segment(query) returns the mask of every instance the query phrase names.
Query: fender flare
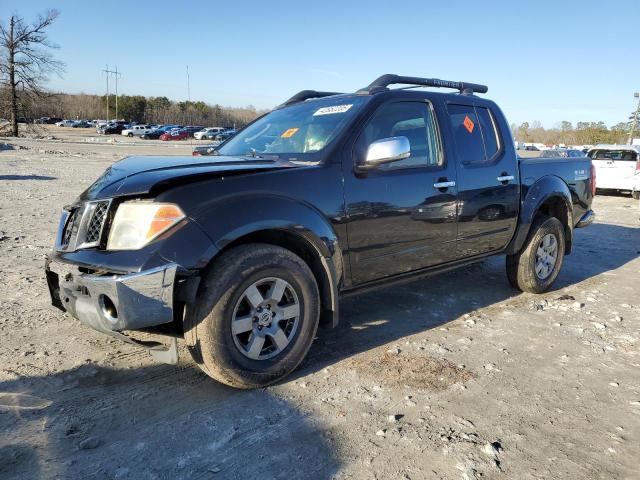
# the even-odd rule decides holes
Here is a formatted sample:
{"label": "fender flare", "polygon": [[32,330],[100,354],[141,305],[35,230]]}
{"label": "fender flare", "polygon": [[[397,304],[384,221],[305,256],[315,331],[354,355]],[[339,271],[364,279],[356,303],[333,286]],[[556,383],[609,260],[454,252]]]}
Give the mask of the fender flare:
{"label": "fender flare", "polygon": [[521,198],[520,213],[516,233],[506,249],[506,254],[515,254],[521,251],[528,236],[535,218],[544,203],[551,199],[559,199],[563,203],[567,216],[567,225],[565,225],[565,234],[568,247],[566,252],[570,253],[570,247],[572,243],[574,224],[571,192],[565,182],[559,177],[552,175],[546,175],[537,180],[535,183],[526,189],[526,194]]}
{"label": "fender flare", "polygon": [[274,194],[261,194],[243,194],[224,197],[207,205],[193,214],[192,218],[213,242],[214,247],[206,260],[208,264],[223,250],[247,237],[251,238],[266,232],[281,232],[294,237],[305,244],[309,251],[313,251],[324,273],[329,288],[324,303],[325,309],[332,312],[329,322],[334,327],[338,322],[338,296],[344,273],[344,261],[337,235],[327,218],[313,206],[285,196]]}

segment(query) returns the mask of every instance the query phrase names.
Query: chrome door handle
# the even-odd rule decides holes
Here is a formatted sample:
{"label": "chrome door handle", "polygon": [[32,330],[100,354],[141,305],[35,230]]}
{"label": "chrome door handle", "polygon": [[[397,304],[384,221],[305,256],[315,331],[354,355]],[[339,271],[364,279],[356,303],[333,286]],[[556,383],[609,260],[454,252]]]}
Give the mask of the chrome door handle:
{"label": "chrome door handle", "polygon": [[498,176],[497,179],[500,182],[507,182],[515,179],[513,175],[504,175],[502,176]]}
{"label": "chrome door handle", "polygon": [[453,187],[457,184],[456,183],[455,181],[444,181],[442,182],[437,182],[433,184],[434,188],[437,189],[442,189],[446,188]]}

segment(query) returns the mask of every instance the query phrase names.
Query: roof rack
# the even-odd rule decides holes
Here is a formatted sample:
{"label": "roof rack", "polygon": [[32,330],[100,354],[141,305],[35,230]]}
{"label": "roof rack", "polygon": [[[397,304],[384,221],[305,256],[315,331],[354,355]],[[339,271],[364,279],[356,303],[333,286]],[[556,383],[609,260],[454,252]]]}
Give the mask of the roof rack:
{"label": "roof rack", "polygon": [[336,95],[341,95],[337,92],[323,92],[312,90],[304,90],[299,92],[287,100],[276,108],[280,108],[297,103],[302,102],[308,99],[315,98],[319,98]]}
{"label": "roof rack", "polygon": [[366,87],[355,92],[360,95],[367,95],[381,91],[388,90],[388,85],[395,84],[401,84],[422,86],[457,89],[461,94],[468,95],[475,93],[486,93],[488,90],[488,86],[465,82],[460,82],[444,80],[433,78],[428,78],[401,76],[393,74],[386,74],[379,77]]}

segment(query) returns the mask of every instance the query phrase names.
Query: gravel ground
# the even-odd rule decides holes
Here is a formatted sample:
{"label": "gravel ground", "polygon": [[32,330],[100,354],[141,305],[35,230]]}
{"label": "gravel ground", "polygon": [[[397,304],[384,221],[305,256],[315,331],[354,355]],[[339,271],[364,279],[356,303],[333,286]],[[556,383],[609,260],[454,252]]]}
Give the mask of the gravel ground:
{"label": "gravel ground", "polygon": [[215,383],[198,370],[181,346],[179,367],[156,364],[145,352],[103,336],[50,307],[43,272],[44,255],[51,248],[61,206],[72,199],[115,160],[130,153],[189,153],[190,144],[170,145],[119,138],[84,141],[85,132],[64,133],[62,128],[52,133],[67,140],[12,140],[13,150],[0,151],[0,469],[1,479],[219,479],[279,478],[394,479],[505,479],[640,479],[640,235],[638,202],[624,196],[598,196],[593,206],[599,218],[593,226],[577,232],[574,253],[567,258],[555,290],[543,295],[520,294],[508,286],[500,257],[458,271],[342,301],[341,324],[337,330],[321,330],[307,360],[286,382],[260,391],[236,391]]}

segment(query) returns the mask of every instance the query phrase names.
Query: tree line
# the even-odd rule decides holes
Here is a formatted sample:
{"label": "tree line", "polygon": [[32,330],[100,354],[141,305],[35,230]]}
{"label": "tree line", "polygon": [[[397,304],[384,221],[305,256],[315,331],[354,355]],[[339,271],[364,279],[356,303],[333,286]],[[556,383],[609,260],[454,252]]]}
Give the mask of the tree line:
{"label": "tree line", "polygon": [[148,97],[137,95],[119,95],[117,99],[118,110],[116,118],[116,95],[110,95],[108,101],[109,112],[107,117],[107,96],[59,93],[49,95],[25,106],[25,117],[37,118],[45,116],[69,119],[122,119],[139,123],[160,124],[173,124],[236,127],[242,127],[263,113],[252,106],[242,107],[224,107],[220,105],[211,105],[201,101],[173,101],[164,96]]}
{"label": "tree line", "polygon": [[[627,142],[632,122],[620,122],[610,128],[603,122],[578,122],[574,125],[568,121],[562,121],[552,128],[545,129],[540,122],[535,121],[531,123],[525,122],[519,125],[511,124],[511,130],[516,141],[526,143],[542,143],[548,145],[593,145],[602,143],[623,144]],[[640,131],[636,130],[634,137],[640,137]]]}

